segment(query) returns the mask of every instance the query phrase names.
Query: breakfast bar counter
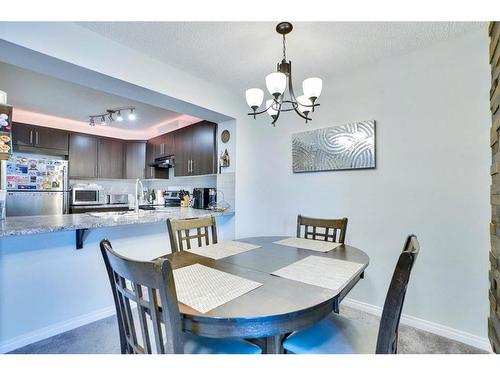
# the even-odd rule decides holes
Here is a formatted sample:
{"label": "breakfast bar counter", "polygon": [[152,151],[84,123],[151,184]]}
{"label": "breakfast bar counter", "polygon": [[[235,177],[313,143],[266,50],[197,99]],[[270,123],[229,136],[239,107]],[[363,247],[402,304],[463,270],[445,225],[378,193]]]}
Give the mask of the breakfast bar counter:
{"label": "breakfast bar counter", "polygon": [[98,228],[137,224],[155,223],[165,221],[168,219],[183,219],[208,216],[213,215],[217,217],[222,216],[230,216],[234,215],[234,211],[227,211],[219,212],[208,210],[185,207],[167,207],[154,210],[140,210],[138,214],[132,211],[89,213],[58,215],[25,216],[13,217],[8,217],[4,220],[0,222],[0,237],[26,235],[54,232]]}
{"label": "breakfast bar counter", "polygon": [[[132,211],[93,214],[77,214],[22,217],[8,217],[0,223],[0,283],[2,287],[0,295],[0,354],[70,329],[98,320],[115,313],[109,282],[99,245],[101,239],[108,239],[116,251],[127,258],[143,261],[148,261],[171,252],[166,222],[168,218],[176,219],[216,215],[218,237],[220,241],[234,239],[235,210],[222,212],[180,207],[163,207],[156,210],[141,210],[138,215]],[[78,245],[78,232],[81,236],[81,248],[75,250],[75,238]]]}

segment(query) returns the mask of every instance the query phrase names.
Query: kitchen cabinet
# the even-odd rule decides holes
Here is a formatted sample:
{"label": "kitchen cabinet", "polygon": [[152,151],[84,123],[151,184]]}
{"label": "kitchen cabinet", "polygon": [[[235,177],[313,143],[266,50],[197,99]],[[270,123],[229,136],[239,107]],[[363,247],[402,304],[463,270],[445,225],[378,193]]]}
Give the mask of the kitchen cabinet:
{"label": "kitchen cabinet", "polygon": [[193,147],[192,150],[191,173],[193,175],[200,175],[217,173],[217,158],[216,135],[217,129],[216,124],[204,121],[193,126],[192,143]]}
{"label": "kitchen cabinet", "polygon": [[206,121],[200,122],[178,130],[174,132],[175,176],[187,176],[211,174],[217,173],[217,155],[216,138],[217,124]]}
{"label": "kitchen cabinet", "polygon": [[44,153],[62,155],[68,155],[69,139],[69,133],[65,131],[61,130],[43,127],[20,123],[13,123],[12,129],[13,143],[15,150],[19,151]]}
{"label": "kitchen cabinet", "polygon": [[70,178],[98,178],[98,138],[87,135],[74,133],[70,135],[69,150],[69,164]]}
{"label": "kitchen cabinet", "polygon": [[154,162],[155,156],[155,145],[150,139],[146,144],[146,148],[145,153],[146,151],[145,159],[146,157],[145,164],[145,171],[144,175],[146,179],[150,179],[155,178],[155,168],[150,166],[149,164]]}
{"label": "kitchen cabinet", "polygon": [[154,153],[156,158],[158,157],[171,155],[174,154],[174,137],[173,133],[167,133],[157,137],[153,138],[150,142],[154,144],[155,149]]}
{"label": "kitchen cabinet", "polygon": [[186,176],[191,175],[191,167],[192,148],[193,150],[192,143],[193,138],[192,134],[193,132],[191,126],[180,129],[174,132],[174,146],[175,164],[175,168],[174,172],[176,177],[181,176]]}
{"label": "kitchen cabinet", "polygon": [[122,141],[105,138],[100,138],[98,141],[98,177],[103,178],[118,179],[123,178],[124,160],[124,144]]}
{"label": "kitchen cabinet", "polygon": [[125,170],[124,177],[128,179],[145,178],[152,178],[145,175],[146,152],[146,142],[127,142],[125,146]]}
{"label": "kitchen cabinet", "polygon": [[124,160],[124,144],[122,141],[105,138],[101,138],[83,134],[74,133],[70,135],[69,154],[69,162],[70,178],[108,178],[112,179],[119,178],[123,178]]}
{"label": "kitchen cabinet", "polygon": [[169,179],[169,169],[164,168],[152,167],[149,164],[154,162],[155,158],[157,158],[166,155],[171,155],[172,151],[166,154],[163,152],[166,152],[164,146],[161,146],[163,141],[162,137],[160,136],[147,141],[145,153],[145,175],[144,173],[146,179]]}

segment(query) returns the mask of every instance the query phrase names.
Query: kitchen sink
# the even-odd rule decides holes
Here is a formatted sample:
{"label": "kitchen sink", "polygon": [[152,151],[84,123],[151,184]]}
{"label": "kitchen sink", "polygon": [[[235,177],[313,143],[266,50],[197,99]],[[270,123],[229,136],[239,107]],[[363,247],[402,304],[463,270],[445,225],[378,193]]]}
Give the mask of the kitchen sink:
{"label": "kitchen sink", "polygon": [[87,215],[95,217],[103,218],[116,217],[126,217],[137,216],[137,213],[133,212],[125,211],[111,211],[107,212],[91,212],[87,213]]}

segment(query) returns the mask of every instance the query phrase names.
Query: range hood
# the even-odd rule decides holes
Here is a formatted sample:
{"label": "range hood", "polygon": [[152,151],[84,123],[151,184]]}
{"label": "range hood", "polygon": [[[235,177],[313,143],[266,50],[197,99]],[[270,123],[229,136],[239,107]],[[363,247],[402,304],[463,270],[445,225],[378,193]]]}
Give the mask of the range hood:
{"label": "range hood", "polygon": [[175,166],[175,162],[174,155],[166,155],[168,156],[164,156],[156,158],[155,158],[153,163],[147,164],[151,167],[160,168],[171,168]]}

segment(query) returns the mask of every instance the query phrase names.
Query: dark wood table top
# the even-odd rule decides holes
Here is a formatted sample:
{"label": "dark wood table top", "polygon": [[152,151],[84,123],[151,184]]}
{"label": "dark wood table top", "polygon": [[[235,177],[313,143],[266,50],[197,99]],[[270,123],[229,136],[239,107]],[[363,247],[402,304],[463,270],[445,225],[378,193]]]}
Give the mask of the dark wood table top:
{"label": "dark wood table top", "polygon": [[235,275],[259,282],[263,285],[204,314],[180,303],[180,310],[183,315],[186,329],[194,333],[212,337],[264,337],[292,331],[314,323],[331,312],[334,301],[343,290],[336,291],[272,275],[272,272],[306,257],[312,255],[356,262],[364,265],[350,282],[350,288],[358,281],[369,262],[369,258],[363,251],[347,245],[343,245],[329,252],[325,253],[275,244],[274,242],[288,237],[254,237],[237,240],[244,242],[260,245],[260,248],[217,260],[210,259],[187,251],[173,253],[166,256],[171,262],[174,269],[197,263]]}

